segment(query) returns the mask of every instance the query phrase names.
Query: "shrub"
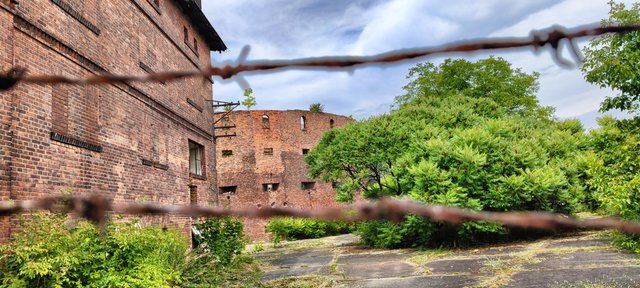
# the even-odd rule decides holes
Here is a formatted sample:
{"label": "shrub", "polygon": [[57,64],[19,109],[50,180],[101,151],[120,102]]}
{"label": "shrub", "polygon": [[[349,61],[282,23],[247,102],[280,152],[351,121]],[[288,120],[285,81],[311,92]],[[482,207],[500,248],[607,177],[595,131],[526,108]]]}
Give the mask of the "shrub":
{"label": "shrub", "polygon": [[266,227],[267,231],[273,233],[274,241],[276,244],[280,239],[293,240],[317,238],[334,235],[349,233],[353,230],[354,226],[349,223],[338,221],[326,221],[311,219],[300,219],[287,217],[285,218],[277,218],[270,220]]}
{"label": "shrub", "polygon": [[[154,227],[140,227],[135,220],[119,223],[108,223],[105,235],[101,235],[100,230],[90,223],[80,222],[68,228],[66,216],[51,214],[39,214],[26,219],[21,220],[11,242],[0,246],[0,287],[174,287],[178,285],[182,287],[209,287],[226,286],[241,283],[251,286],[259,286],[259,271],[250,257],[222,257],[220,253],[223,249],[197,250],[188,251],[188,241],[180,232],[173,228],[165,229]],[[223,218],[220,222],[226,233],[219,237],[228,237],[230,244],[220,238],[209,247],[223,247],[227,254],[237,255],[240,248],[228,248],[238,246],[238,237],[228,231],[238,231],[237,223]],[[212,229],[202,229],[208,232]]]}
{"label": "shrub", "polygon": [[246,242],[243,231],[243,223],[239,220],[228,216],[220,218],[210,218],[201,223],[195,225],[201,234],[194,237],[194,241],[198,248],[215,256],[221,265],[227,265],[232,262],[233,258],[241,253],[245,246]]}
{"label": "shrub", "polygon": [[183,258],[189,243],[174,229],[163,229],[151,227],[140,228],[133,222],[108,224],[106,236],[101,236],[98,228],[86,222],[80,222],[71,228],[65,227],[66,216],[54,215],[35,215],[32,219],[22,220],[13,240],[0,248],[2,255],[0,259],[0,275],[3,279],[0,286],[5,287],[69,287],[73,286],[100,287],[169,287],[180,282],[180,272],[173,267]]}

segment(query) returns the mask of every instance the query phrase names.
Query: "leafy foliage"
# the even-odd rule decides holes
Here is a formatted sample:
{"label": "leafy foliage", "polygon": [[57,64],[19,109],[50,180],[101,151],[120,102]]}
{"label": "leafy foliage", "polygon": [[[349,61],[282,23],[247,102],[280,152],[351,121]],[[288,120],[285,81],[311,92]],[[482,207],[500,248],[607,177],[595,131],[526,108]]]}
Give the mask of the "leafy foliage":
{"label": "leafy foliage", "polygon": [[11,243],[2,246],[1,266],[2,286],[9,287],[66,287],[75,286],[98,287],[115,287],[138,286],[168,287],[180,282],[180,272],[173,267],[185,253],[189,243],[174,230],[170,229],[165,231],[157,228],[139,228],[132,222],[109,225],[107,234],[104,239],[100,237],[99,232],[93,225],[83,222],[70,229],[65,228],[66,217],[57,215],[35,216],[33,220],[23,222],[19,231]]}
{"label": "leafy foliage", "polygon": [[[311,177],[319,177],[323,180],[341,183],[337,191],[337,200],[348,202],[352,200],[356,191],[361,191],[364,198],[372,199],[384,196],[406,197],[423,202],[449,205],[479,210],[502,211],[538,210],[571,213],[580,209],[585,199],[585,141],[581,124],[576,120],[558,122],[548,118],[549,109],[538,106],[534,95],[512,91],[508,85],[494,84],[497,88],[489,89],[493,82],[487,80],[471,85],[464,79],[482,79],[488,75],[479,68],[488,65],[511,68],[500,59],[490,58],[476,63],[448,60],[439,68],[428,64],[421,64],[411,70],[410,75],[422,75],[406,87],[408,94],[398,98],[398,108],[389,114],[334,129],[325,134],[318,145],[305,157]],[[488,223],[468,223],[453,227],[408,216],[400,225],[377,221],[361,225],[359,230],[366,244],[382,247],[398,247],[464,243],[508,232],[502,226]],[[537,88],[534,75],[527,76],[517,70],[503,71],[501,75],[517,75],[517,90],[535,92]],[[464,74],[466,78],[460,80],[454,71],[474,71],[481,75]],[[479,93],[487,90],[495,92]]]}
{"label": "leafy foliage", "polygon": [[337,221],[327,221],[311,219],[303,219],[286,217],[284,218],[277,218],[270,220],[266,226],[267,231],[273,233],[274,242],[278,243],[280,239],[292,240],[316,238],[347,233],[352,232],[353,228],[353,224]]}
{"label": "leafy foliage", "polygon": [[251,269],[251,259],[235,259],[225,266],[221,265],[217,257],[209,253],[192,251],[188,253],[188,241],[176,229],[164,229],[153,227],[140,227],[136,221],[131,221],[109,224],[105,235],[100,235],[100,230],[88,222],[80,222],[71,227],[66,224],[68,220],[67,216],[44,214],[22,220],[11,242],[0,247],[0,287],[173,287],[179,285],[183,287],[210,287],[239,280],[240,276],[245,283],[258,283],[259,275]]}
{"label": "leafy foliage", "polygon": [[312,103],[309,108],[309,111],[312,112],[317,113],[324,112],[324,105],[323,105],[320,103]]}
{"label": "leafy foliage", "polygon": [[428,62],[419,64],[409,70],[407,77],[411,81],[403,88],[408,92],[404,95],[396,97],[395,107],[399,107],[421,96],[434,96],[445,97],[453,95],[462,95],[474,98],[489,98],[508,112],[515,113],[524,116],[530,116],[549,117],[554,110],[549,107],[540,107],[535,94],[539,88],[537,81],[539,73],[527,74],[516,68],[512,68],[509,62],[499,57],[490,57],[473,63],[463,59],[447,59],[438,66]]}
{"label": "leafy foliage", "polygon": [[197,246],[201,249],[212,254],[217,258],[219,263],[223,265],[227,265],[232,262],[233,258],[241,253],[246,243],[243,230],[243,223],[239,220],[228,216],[219,218],[209,218],[202,222],[195,225],[201,234],[194,237]]}
{"label": "leafy foliage", "polygon": [[[601,111],[616,109],[632,111],[637,111],[640,100],[640,63],[640,32],[634,31],[629,33],[619,34],[610,34],[601,36],[592,40],[589,45],[584,51],[585,59],[582,69],[587,81],[603,88],[610,88],[619,92],[617,96],[609,96],[601,105]],[[602,25],[629,24],[640,24],[640,3],[633,3],[629,9],[622,3],[617,3],[609,1],[610,9],[609,18],[601,21]]]}
{"label": "leafy foliage", "polygon": [[244,95],[245,99],[240,103],[244,106],[249,110],[254,106],[257,105],[257,102],[255,97],[251,95],[253,92],[254,91],[250,88],[249,88],[244,91]]}

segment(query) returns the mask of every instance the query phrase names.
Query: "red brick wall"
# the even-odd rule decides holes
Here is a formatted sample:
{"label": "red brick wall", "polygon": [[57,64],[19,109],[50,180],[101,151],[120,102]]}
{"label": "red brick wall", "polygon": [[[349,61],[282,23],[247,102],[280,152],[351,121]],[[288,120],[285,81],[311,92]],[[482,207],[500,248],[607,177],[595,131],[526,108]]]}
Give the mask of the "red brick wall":
{"label": "red brick wall", "polygon": [[[211,109],[205,109],[212,94],[211,79],[195,78],[173,82],[142,84],[138,83],[81,87],[70,85],[20,85],[9,91],[0,93],[0,158],[0,199],[33,199],[70,189],[76,193],[103,192],[118,201],[151,201],[170,204],[185,205],[190,203],[189,184],[197,186],[199,204],[213,204],[211,183],[215,183],[215,148],[212,140]],[[0,4],[0,62],[4,71],[13,66],[25,67],[33,74],[58,74],[80,77],[103,71],[130,74],[144,74],[146,70],[198,69],[210,63],[209,49],[188,20],[170,0],[160,1],[160,14],[145,0],[28,0],[11,7],[7,4]],[[205,177],[189,179],[189,139],[203,145],[206,165]],[[50,140],[51,131],[103,148],[98,152]],[[190,221],[187,217],[145,217],[143,221],[181,227],[188,233]],[[200,46],[197,56],[183,41],[183,27],[188,27],[191,42],[195,36]],[[0,239],[6,239],[7,233],[6,218],[0,221]],[[143,160],[151,160],[155,165],[143,165]],[[187,98],[197,105],[202,111],[187,102]]]}
{"label": "red brick wall", "polygon": [[[238,126],[228,130],[220,129],[216,130],[217,135],[236,133],[236,137],[218,138],[216,142],[217,155],[218,187],[237,186],[236,192],[232,194],[220,194],[220,203],[231,208],[257,207],[282,206],[286,203],[290,207],[308,209],[338,205],[331,184],[308,178],[306,165],[303,159],[302,149],[311,149],[318,143],[323,133],[330,129],[330,120],[334,119],[334,127],[342,126],[353,120],[349,117],[325,113],[315,113],[299,110],[280,111],[268,110],[236,111],[229,115],[229,124]],[[264,230],[265,220],[245,220],[245,231],[252,239],[264,239],[268,236]],[[263,183],[279,183],[277,191],[267,192],[263,191]],[[300,182],[315,182],[315,189],[303,190]],[[301,130],[300,116],[306,117],[306,130]],[[269,116],[269,128],[264,128],[263,115]],[[273,148],[273,155],[264,155],[264,148]],[[223,150],[233,150],[233,156],[222,156]],[[215,126],[224,126],[221,121]]]}

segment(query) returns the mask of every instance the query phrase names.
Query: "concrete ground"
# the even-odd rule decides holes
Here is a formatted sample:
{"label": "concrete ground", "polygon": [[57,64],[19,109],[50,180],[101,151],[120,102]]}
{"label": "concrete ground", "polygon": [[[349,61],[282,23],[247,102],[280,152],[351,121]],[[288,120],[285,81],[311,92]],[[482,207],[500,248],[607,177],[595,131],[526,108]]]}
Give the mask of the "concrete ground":
{"label": "concrete ground", "polygon": [[285,243],[279,248],[271,248],[255,253],[257,259],[263,263],[265,268],[264,281],[271,287],[402,287],[581,287],[588,288],[611,287],[640,287],[640,257],[634,254],[627,253],[610,245],[611,239],[606,238],[607,233],[584,232],[575,234],[505,245],[498,245],[466,250],[385,250],[364,248],[358,245],[358,236],[347,235],[311,240],[296,241]]}

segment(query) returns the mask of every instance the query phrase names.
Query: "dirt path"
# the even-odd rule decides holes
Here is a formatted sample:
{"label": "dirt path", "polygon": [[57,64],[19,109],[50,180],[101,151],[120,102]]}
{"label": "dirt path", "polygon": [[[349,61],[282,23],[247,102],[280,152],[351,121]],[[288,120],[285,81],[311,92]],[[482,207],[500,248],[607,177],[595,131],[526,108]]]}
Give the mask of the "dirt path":
{"label": "dirt path", "polygon": [[291,242],[283,247],[257,253],[257,258],[266,265],[264,279],[273,286],[310,287],[476,287],[640,287],[640,257],[620,250],[610,245],[610,239],[602,237],[603,233],[585,232],[568,236],[469,250],[448,251],[444,250],[379,250],[362,248],[357,245],[358,238],[352,235],[346,235],[313,240]]}

